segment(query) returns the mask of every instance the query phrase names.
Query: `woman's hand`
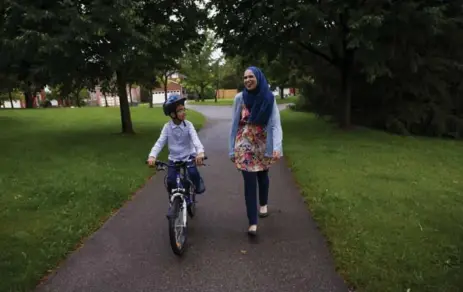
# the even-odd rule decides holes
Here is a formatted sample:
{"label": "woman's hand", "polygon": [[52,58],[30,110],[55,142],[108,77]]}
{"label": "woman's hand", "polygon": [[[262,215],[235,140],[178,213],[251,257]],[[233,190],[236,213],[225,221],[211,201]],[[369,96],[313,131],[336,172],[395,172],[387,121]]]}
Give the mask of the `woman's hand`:
{"label": "woman's hand", "polygon": [[281,154],[280,151],[273,151],[273,159],[278,160],[281,158]]}

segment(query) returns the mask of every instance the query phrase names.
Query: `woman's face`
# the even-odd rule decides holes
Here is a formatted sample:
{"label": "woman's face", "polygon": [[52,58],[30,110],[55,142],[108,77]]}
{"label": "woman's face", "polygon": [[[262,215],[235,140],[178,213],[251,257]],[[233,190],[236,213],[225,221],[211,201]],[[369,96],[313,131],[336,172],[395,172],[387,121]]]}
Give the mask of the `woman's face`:
{"label": "woman's face", "polygon": [[251,70],[246,70],[244,74],[244,86],[245,86],[247,90],[254,90],[257,86],[257,80],[255,76]]}

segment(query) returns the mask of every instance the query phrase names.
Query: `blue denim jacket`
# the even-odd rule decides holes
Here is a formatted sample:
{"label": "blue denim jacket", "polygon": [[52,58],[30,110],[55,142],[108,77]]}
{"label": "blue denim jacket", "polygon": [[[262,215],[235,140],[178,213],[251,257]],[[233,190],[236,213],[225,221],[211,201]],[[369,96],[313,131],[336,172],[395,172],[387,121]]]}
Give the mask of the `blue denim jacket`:
{"label": "blue denim jacket", "polygon": [[[271,116],[267,125],[264,129],[267,135],[266,148],[265,157],[272,157],[274,151],[279,151],[281,155],[283,155],[282,144],[283,135],[282,130],[279,110],[275,99],[273,111]],[[234,157],[234,151],[235,141],[241,116],[241,112],[243,101],[242,93],[240,91],[235,97],[232,110],[232,123],[229,140],[229,157]]]}

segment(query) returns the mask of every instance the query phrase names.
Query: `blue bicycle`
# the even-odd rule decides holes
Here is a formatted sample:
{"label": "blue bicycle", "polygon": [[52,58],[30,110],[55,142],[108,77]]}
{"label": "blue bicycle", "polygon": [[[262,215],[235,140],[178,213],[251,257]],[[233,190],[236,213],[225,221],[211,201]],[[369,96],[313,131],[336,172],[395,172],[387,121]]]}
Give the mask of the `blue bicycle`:
{"label": "blue bicycle", "polygon": [[[177,175],[176,178],[176,186],[172,188],[169,194],[169,210],[167,215],[169,232],[170,244],[173,251],[176,255],[182,255],[186,249],[187,238],[188,214],[192,219],[195,215],[196,191],[194,185],[188,175],[187,168],[194,166],[194,158],[186,161],[181,161],[170,164],[160,161],[155,162],[156,169],[159,171],[164,171],[168,169],[168,167],[175,167]],[[167,174],[164,178],[165,187],[167,188]],[[188,190],[185,189],[185,185],[189,186]],[[185,182],[189,182],[186,185]]]}

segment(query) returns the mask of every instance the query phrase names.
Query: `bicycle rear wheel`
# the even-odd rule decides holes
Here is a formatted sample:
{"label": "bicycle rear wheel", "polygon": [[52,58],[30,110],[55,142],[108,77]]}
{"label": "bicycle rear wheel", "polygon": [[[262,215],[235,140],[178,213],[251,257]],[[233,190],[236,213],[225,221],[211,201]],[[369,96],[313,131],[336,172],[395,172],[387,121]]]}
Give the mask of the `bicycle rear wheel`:
{"label": "bicycle rear wheel", "polygon": [[186,204],[181,197],[176,197],[173,202],[171,207],[171,211],[170,215],[168,219],[169,231],[170,244],[173,251],[176,255],[182,255],[185,250],[187,239],[187,211]]}

